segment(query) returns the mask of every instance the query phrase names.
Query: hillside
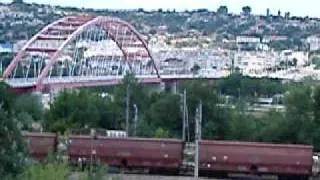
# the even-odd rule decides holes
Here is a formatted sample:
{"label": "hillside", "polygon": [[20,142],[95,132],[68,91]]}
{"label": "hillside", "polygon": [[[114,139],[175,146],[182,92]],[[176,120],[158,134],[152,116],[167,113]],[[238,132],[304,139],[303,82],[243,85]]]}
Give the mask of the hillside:
{"label": "hillside", "polygon": [[241,15],[228,14],[227,7],[221,7],[215,12],[211,12],[205,9],[201,9],[193,11],[178,12],[174,11],[165,11],[161,9],[157,11],[148,12],[141,9],[127,11],[123,10],[107,10],[81,9],[69,7],[52,6],[36,4],[15,3],[13,4],[0,4],[0,41],[14,41],[28,39],[47,24],[64,16],[71,15],[83,14],[107,16],[113,16],[121,18],[131,23],[142,33],[146,35],[151,35],[155,34],[160,26],[165,28],[168,33],[180,37],[190,36],[190,34],[214,36],[213,40],[219,41],[223,39],[234,39],[236,35],[245,34],[253,35],[261,37],[268,35],[277,35],[288,36],[288,43],[301,44],[301,40],[310,35],[320,33],[320,22],[318,18],[298,17],[290,17],[289,12],[284,16],[279,15],[259,16],[251,15],[250,12],[242,12]]}

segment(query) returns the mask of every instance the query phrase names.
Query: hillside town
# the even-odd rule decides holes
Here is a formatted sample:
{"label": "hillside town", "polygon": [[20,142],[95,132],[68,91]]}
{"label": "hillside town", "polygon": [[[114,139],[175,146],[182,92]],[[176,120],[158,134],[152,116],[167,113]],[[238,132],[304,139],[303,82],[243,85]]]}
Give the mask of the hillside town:
{"label": "hillside town", "polygon": [[112,16],[119,17],[133,24],[144,37],[148,44],[163,73],[176,73],[180,74],[195,73],[203,74],[223,71],[228,74],[237,71],[250,76],[265,76],[286,78],[298,80],[307,77],[317,78],[319,74],[318,68],[320,61],[317,53],[320,49],[320,18],[290,16],[290,12],[283,13],[279,10],[276,14],[271,14],[268,8],[263,16],[251,15],[251,7],[243,7],[239,14],[228,13],[228,8],[224,6],[219,7],[215,13],[204,9],[191,11],[177,12],[173,10],[167,10],[159,9],[155,11],[146,11],[142,9],[132,10],[100,10],[71,8],[34,4],[28,4],[18,1],[8,4],[0,4],[0,49],[2,63],[1,68],[5,67],[12,56],[8,55],[16,53],[34,34],[47,24],[61,17],[68,15],[77,15],[82,14]]}

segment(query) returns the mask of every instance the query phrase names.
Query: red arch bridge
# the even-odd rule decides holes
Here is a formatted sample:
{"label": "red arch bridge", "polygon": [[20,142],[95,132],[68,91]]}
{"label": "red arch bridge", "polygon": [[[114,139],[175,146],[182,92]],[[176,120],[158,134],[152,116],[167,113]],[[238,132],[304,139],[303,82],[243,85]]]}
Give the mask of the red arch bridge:
{"label": "red arch bridge", "polygon": [[[56,21],[48,25],[35,35],[28,42],[18,53],[4,72],[3,77],[4,81],[10,85],[13,89],[30,89],[38,91],[42,91],[54,88],[65,88],[95,86],[112,85],[120,83],[125,73],[130,72],[134,73],[139,81],[143,83],[159,83],[166,80],[189,79],[195,77],[192,75],[160,75],[157,64],[143,37],[137,31],[133,26],[126,22],[117,18],[109,17],[75,16],[69,16]],[[209,78],[219,78],[219,75]]]}

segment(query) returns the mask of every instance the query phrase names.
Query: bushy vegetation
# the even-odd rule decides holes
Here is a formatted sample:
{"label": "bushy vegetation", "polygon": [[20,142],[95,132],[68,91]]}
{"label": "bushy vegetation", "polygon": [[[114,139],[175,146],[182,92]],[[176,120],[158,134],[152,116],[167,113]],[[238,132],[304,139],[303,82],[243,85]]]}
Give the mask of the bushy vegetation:
{"label": "bushy vegetation", "polygon": [[36,163],[30,164],[24,168],[21,172],[15,175],[4,176],[4,180],[108,180],[107,168],[105,166],[101,165],[87,169],[83,172],[72,173],[71,169],[66,163],[55,161],[48,161],[50,162],[40,163]]}
{"label": "bushy vegetation", "polygon": [[[27,166],[25,145],[20,134],[21,130],[30,130],[33,122],[41,123],[45,131],[59,132],[63,133],[72,129],[97,128],[121,130],[125,130],[126,88],[130,89],[130,135],[136,134],[141,137],[170,138],[181,138],[182,130],[181,95],[168,92],[153,92],[137,82],[133,76],[127,76],[121,85],[112,88],[71,91],[64,91],[59,94],[52,103],[49,110],[43,109],[36,95],[25,95],[15,96],[9,93],[7,85],[1,84],[0,89],[0,98],[2,105],[0,112],[0,134],[2,138],[0,142],[0,174],[4,176],[22,174],[29,176],[36,176],[41,179],[42,174],[57,171],[57,164],[51,164],[31,166]],[[186,88],[187,96],[187,104],[191,142],[194,138],[195,110],[201,99],[203,106],[203,114],[202,129],[203,139],[253,141],[276,143],[308,144],[314,145],[316,150],[320,150],[320,87],[310,82],[302,84],[298,83],[290,83],[284,84],[280,81],[276,80],[247,78],[236,74],[224,79],[212,83],[200,80],[189,81],[179,85],[180,93]],[[277,94],[285,95],[283,104],[286,108],[285,112],[272,110],[257,116],[248,110],[249,106],[248,102],[258,97],[271,97]],[[134,112],[133,103],[138,107],[137,128],[134,132]],[[226,103],[224,95],[233,96],[234,100],[227,106],[222,106]],[[61,178],[65,177],[69,169],[63,169]],[[90,173],[87,177],[95,178]],[[109,92],[102,96],[101,92]]]}

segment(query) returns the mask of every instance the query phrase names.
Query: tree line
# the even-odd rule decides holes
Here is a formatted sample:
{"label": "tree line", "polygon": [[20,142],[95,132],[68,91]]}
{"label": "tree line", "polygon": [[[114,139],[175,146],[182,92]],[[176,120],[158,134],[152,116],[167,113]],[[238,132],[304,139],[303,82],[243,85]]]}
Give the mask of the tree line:
{"label": "tree line", "polygon": [[[0,141],[0,162],[0,174],[16,174],[25,169],[26,146],[20,134],[21,130],[33,130],[32,124],[36,122],[42,125],[43,131],[64,133],[71,130],[97,128],[113,130],[125,130],[126,122],[126,104],[127,88],[130,88],[130,102],[129,111],[130,126],[129,136],[160,138],[182,138],[182,119],[181,104],[182,98],[180,93],[175,94],[166,91],[160,92],[155,92],[138,83],[134,76],[128,75],[121,84],[115,87],[110,87],[68,91],[62,91],[52,102],[48,110],[44,109],[38,95],[13,95],[5,84],[0,84],[0,100],[1,104],[0,113],[0,134],[2,138],[7,140]],[[187,105],[189,121],[189,129],[192,142],[194,133],[196,108],[201,99],[203,106],[203,114],[202,129],[203,139],[251,141],[278,143],[309,144],[315,146],[316,151],[320,149],[320,87],[313,82],[307,81],[303,83],[285,83],[279,80],[265,79],[255,79],[235,74],[226,78],[213,82],[201,80],[193,80],[179,84],[178,92],[187,91]],[[278,94],[284,95],[283,104],[286,110],[282,112],[272,110],[258,116],[247,110],[257,97],[272,97]],[[230,106],[220,106],[226,103],[226,95],[235,97]],[[138,116],[135,129],[134,121],[135,111],[134,105],[138,108]]]}

